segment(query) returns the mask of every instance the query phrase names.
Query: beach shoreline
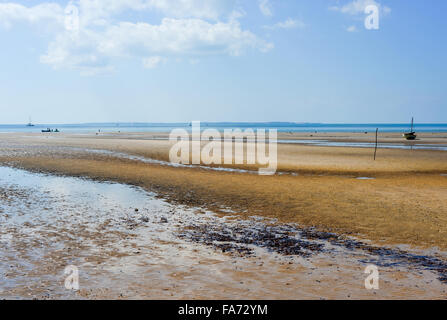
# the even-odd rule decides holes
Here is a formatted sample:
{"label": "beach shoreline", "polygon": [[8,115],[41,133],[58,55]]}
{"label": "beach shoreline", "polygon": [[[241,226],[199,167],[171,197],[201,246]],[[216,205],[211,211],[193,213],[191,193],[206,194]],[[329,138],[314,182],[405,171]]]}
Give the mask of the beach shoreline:
{"label": "beach shoreline", "polygon": [[[424,247],[437,246],[443,249],[447,248],[447,183],[447,153],[442,151],[424,150],[401,150],[381,149],[377,161],[373,161],[371,150],[366,148],[325,147],[286,144],[278,146],[278,171],[286,174],[264,177],[253,174],[205,170],[198,168],[181,168],[149,163],[97,151],[104,150],[167,161],[171,144],[167,141],[133,138],[112,136],[46,135],[6,134],[1,136],[2,146],[1,163],[36,171],[94,178],[138,185],[149,190],[154,190],[172,201],[202,207],[219,212],[220,208],[231,208],[241,216],[258,215],[277,219],[285,223],[292,222],[367,239],[386,243],[415,245]],[[243,169],[257,170],[252,166],[242,166]]]}
{"label": "beach shoreline", "polygon": [[[191,253],[190,271],[182,271],[182,281],[177,276],[185,266],[165,266],[164,270],[170,270],[169,286],[163,285],[154,273],[148,278],[149,283],[160,282],[156,289],[147,290],[145,282],[136,283],[126,275],[113,276],[115,289],[102,290],[100,283],[108,283],[88,261],[85,267],[98,285],[85,288],[70,298],[100,299],[105,298],[187,298],[186,291],[196,298],[262,298],[265,293],[255,294],[260,285],[254,275],[266,272],[266,267],[277,271],[269,291],[272,298],[332,299],[435,298],[445,297],[445,284],[439,281],[443,276],[424,269],[443,270],[447,248],[447,152],[436,150],[379,149],[377,161],[373,160],[370,148],[316,146],[303,144],[278,144],[278,173],[272,176],[261,176],[256,173],[257,166],[228,166],[238,170],[227,171],[204,167],[179,167],[168,164],[168,153],[172,143],[146,134],[96,135],[0,133],[0,165],[54,176],[87,178],[93,181],[135,186],[154,194],[174,208],[188,208],[200,212],[211,212],[219,217],[236,223],[233,233],[247,233],[239,226],[249,223],[251,230],[254,216],[265,220],[280,229],[293,224],[307,236],[321,233],[321,241],[331,248],[335,240],[325,241],[326,234],[334,234],[328,239],[347,239],[350,249],[355,242],[359,257],[367,253],[367,258],[380,264],[388,258],[411,262],[408,266],[394,267],[396,261],[381,267],[386,290],[372,294],[361,286],[365,263],[351,258],[344,260],[337,254],[323,255],[314,250],[313,267],[303,267],[300,263],[271,260],[266,266],[258,265],[258,258],[240,257],[224,251],[248,252],[237,239],[231,240],[225,232],[232,225],[198,225],[183,223],[185,238],[195,246],[210,246],[215,240],[224,239],[234,241],[214,248],[223,255],[208,266],[196,267],[200,260]],[[110,246],[102,234],[107,230],[118,235],[120,230],[100,224],[94,234],[96,245],[83,254],[99,264],[120,270],[120,264],[114,267],[112,260],[120,256],[133,268],[156,268],[133,253],[142,250],[123,247],[118,255],[100,261],[94,251],[109,252]],[[218,291],[214,281],[207,283],[197,273],[209,272],[209,268],[221,268],[221,280],[229,283],[224,291]],[[46,272],[67,262],[57,252],[50,255],[55,259],[52,264],[39,266]],[[39,299],[64,297],[35,287],[33,293]],[[251,284],[242,296],[234,279]],[[279,235],[267,233],[257,240],[262,247],[264,242]],[[62,237],[69,229],[64,227],[59,240],[65,243],[74,239]],[[228,271],[233,263],[246,271]],[[331,287],[338,287],[335,294],[324,294]],[[435,137],[440,144],[445,143],[441,133]],[[441,266],[430,266],[435,256]],[[23,287],[19,286],[14,291],[20,297]],[[75,225],[71,230],[83,230],[82,226]],[[130,290],[118,289],[133,283]],[[410,261],[422,261],[422,267]],[[325,285],[321,284],[321,277],[327,278]],[[15,234],[17,229],[11,229],[8,235]],[[429,292],[426,286],[438,288]],[[187,291],[187,287],[196,288],[194,292]],[[83,231],[84,238],[92,235]],[[359,139],[355,134],[349,139]],[[427,256],[426,263],[420,256]],[[94,220],[89,225],[100,223]],[[55,230],[52,235],[61,233]]]}

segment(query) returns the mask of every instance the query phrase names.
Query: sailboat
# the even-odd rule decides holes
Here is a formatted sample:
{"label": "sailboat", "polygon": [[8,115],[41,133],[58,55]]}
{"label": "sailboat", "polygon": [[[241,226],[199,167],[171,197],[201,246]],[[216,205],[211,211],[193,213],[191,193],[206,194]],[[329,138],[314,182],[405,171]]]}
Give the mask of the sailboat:
{"label": "sailboat", "polygon": [[415,140],[417,138],[417,134],[416,136],[414,129],[413,131],[414,123],[414,118],[412,118],[411,124],[411,128],[410,132],[404,133],[403,136],[406,140]]}
{"label": "sailboat", "polygon": [[34,124],[32,124],[31,118],[30,116],[28,124],[25,126],[30,127],[34,127]]}

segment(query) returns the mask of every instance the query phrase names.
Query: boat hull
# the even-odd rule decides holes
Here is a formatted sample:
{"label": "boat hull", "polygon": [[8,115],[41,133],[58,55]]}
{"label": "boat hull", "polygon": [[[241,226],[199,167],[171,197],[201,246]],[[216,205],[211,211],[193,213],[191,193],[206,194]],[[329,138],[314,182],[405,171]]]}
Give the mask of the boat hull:
{"label": "boat hull", "polygon": [[415,140],[417,138],[417,134],[416,136],[415,132],[410,132],[412,133],[404,133],[403,136],[406,140]]}

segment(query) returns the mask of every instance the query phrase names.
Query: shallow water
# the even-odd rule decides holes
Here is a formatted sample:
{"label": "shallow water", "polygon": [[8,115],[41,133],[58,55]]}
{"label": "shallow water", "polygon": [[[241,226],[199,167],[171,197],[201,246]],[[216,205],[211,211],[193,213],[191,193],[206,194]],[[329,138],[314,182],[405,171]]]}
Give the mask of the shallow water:
{"label": "shallow water", "polygon": [[[446,255],[436,250],[412,253],[398,249],[376,247],[328,233],[320,233],[312,229],[302,229],[294,225],[278,225],[271,221],[256,217],[244,221],[233,217],[220,217],[198,208],[187,208],[173,205],[140,188],[127,185],[32,173],[0,166],[0,298],[192,298],[288,298],[405,297],[409,295],[428,297],[443,297],[446,287],[441,281],[446,264]],[[370,263],[378,264],[383,278],[383,290],[373,293],[362,288],[365,266]],[[79,267],[81,290],[75,293],[64,288],[64,268],[68,265]],[[400,281],[393,280],[398,275]]]}
{"label": "shallow water", "polygon": [[64,148],[75,151],[84,152],[94,153],[104,155],[125,159],[151,164],[183,168],[198,168],[206,170],[217,171],[231,172],[240,173],[245,173],[258,174],[258,171],[241,169],[233,168],[217,167],[213,167],[198,165],[190,165],[154,159],[141,156],[133,155],[121,152],[112,151],[101,149],[93,149],[70,147],[64,147]]}
{"label": "shallow water", "polygon": [[[376,143],[360,142],[341,142],[325,140],[292,140],[278,140],[278,143],[300,144],[304,144],[318,146],[343,147],[368,148],[374,148]],[[428,144],[402,143],[403,144],[382,143],[378,143],[378,148],[389,149],[398,149],[421,150],[430,150],[447,151],[447,146],[444,145]]]}
{"label": "shallow water", "polygon": [[[128,251],[138,251],[138,239],[145,239],[146,245],[156,246],[159,241],[172,241],[174,237],[171,231],[181,223],[197,217],[192,211],[175,208],[176,212],[181,211],[182,216],[173,216],[174,210],[172,206],[139,188],[115,183],[100,183],[82,179],[36,174],[4,167],[0,167],[0,219],[2,226],[0,234],[1,247],[0,252],[0,274],[2,275],[0,283],[0,296],[10,297],[8,293],[29,285],[30,275],[41,268],[42,259],[50,261],[55,258],[54,265],[43,268],[62,268],[60,258],[67,265],[71,264],[88,267],[90,261],[101,262],[120,255],[128,256]],[[60,283],[61,270],[55,270],[54,274],[41,276],[45,278],[49,277],[54,283],[47,288],[60,294],[64,293],[63,287]],[[164,259],[176,259],[176,254],[163,247]],[[137,228],[144,225],[144,235],[138,234]],[[52,255],[57,253],[58,259]],[[18,297],[22,297],[19,289]]]}

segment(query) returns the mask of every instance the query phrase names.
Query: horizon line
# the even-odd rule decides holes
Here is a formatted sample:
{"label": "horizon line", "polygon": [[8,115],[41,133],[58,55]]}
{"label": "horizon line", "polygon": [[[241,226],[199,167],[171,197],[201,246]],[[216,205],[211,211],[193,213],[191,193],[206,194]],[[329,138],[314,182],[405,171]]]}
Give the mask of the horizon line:
{"label": "horizon line", "polygon": [[[291,125],[386,125],[407,125],[407,122],[305,122],[283,121],[200,121],[200,123],[209,124],[268,124]],[[83,125],[85,126],[100,125],[166,125],[164,126],[173,125],[187,125],[195,121],[163,122],[143,122],[88,122],[58,123],[31,123],[35,126],[54,125],[70,126]],[[447,125],[447,122],[420,122],[415,124],[416,126],[423,125]],[[0,126],[27,126],[27,123],[0,123]]]}

